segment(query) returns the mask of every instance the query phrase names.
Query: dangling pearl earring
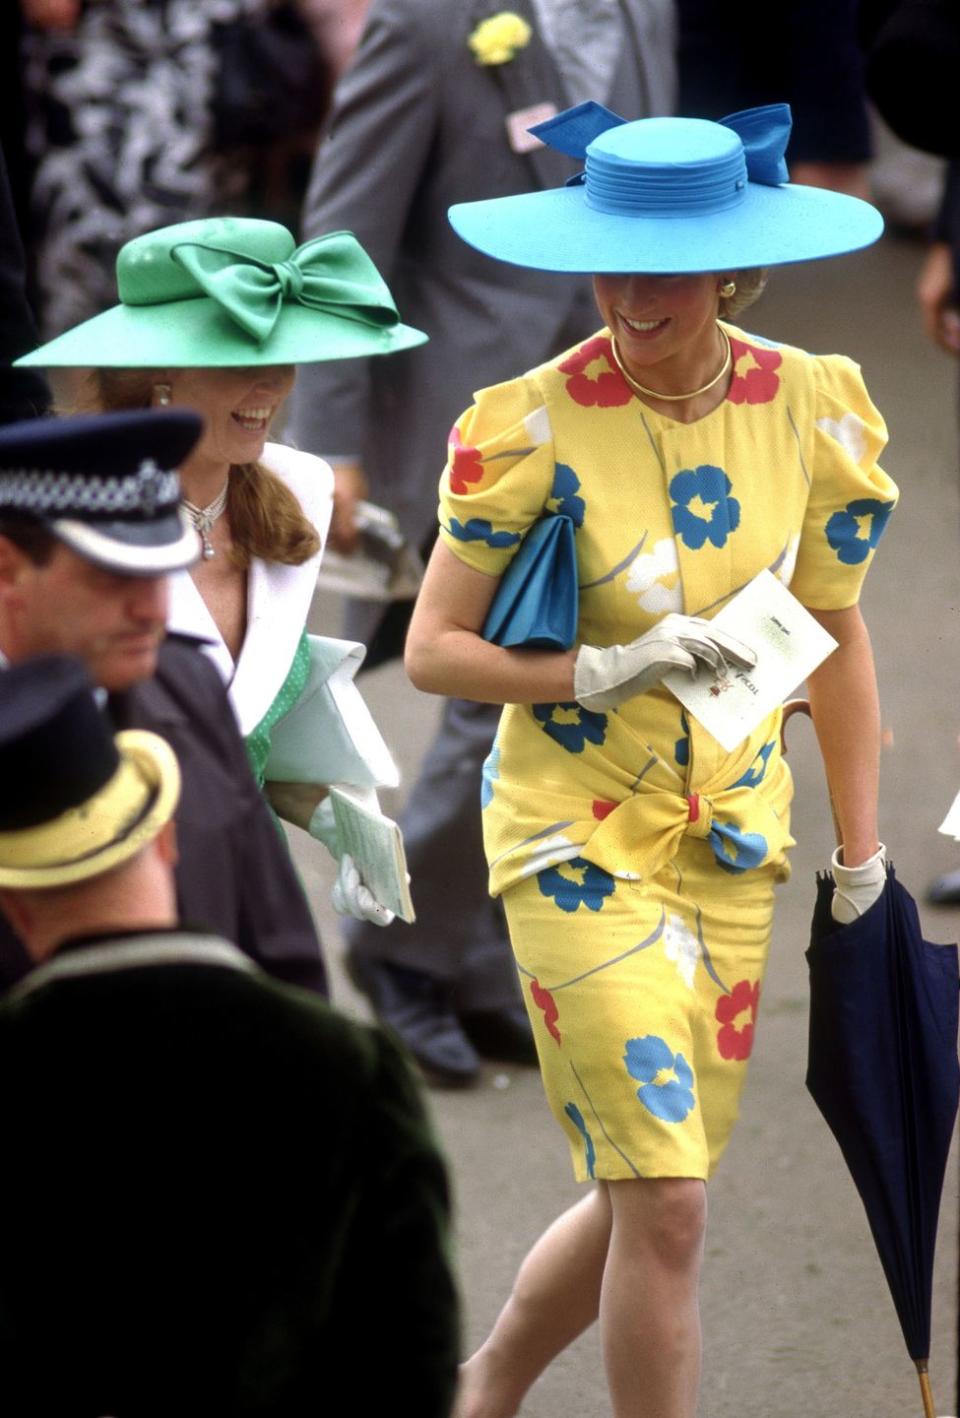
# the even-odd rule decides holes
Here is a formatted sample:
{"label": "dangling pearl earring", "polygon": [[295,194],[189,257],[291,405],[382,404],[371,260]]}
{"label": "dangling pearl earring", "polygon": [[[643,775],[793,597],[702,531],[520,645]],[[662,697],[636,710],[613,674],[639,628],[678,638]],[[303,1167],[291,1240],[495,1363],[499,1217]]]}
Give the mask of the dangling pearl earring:
{"label": "dangling pearl earring", "polygon": [[719,286],[718,291],[719,295],[725,299],[729,299],[736,293],[737,287],[736,282],[732,280],[728,280]]}
{"label": "dangling pearl earring", "polygon": [[169,383],[158,383],[154,385],[153,391],[155,402],[158,406],[163,407],[169,406],[171,402],[171,387]]}

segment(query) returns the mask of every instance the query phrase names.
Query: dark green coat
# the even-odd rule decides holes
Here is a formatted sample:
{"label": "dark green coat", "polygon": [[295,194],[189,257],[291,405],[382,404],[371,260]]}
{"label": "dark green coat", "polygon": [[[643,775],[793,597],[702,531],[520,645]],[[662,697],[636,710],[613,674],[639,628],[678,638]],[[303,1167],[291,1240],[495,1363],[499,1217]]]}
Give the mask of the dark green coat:
{"label": "dark green coat", "polygon": [[[341,1018],[313,995],[272,982],[241,956],[217,962],[209,949],[233,951],[214,937],[162,932],[107,940],[113,962],[87,977],[54,978],[0,1002],[0,1078],[6,1079],[0,1209],[5,1224],[0,1273],[0,1412],[21,1418],[237,1418],[379,1417],[399,1410],[436,1418],[449,1412],[456,1372],[457,1306],[447,1253],[448,1194],[444,1167],[406,1063],[385,1035]],[[124,966],[116,950],[130,940],[139,960],[183,943],[206,958]],[[90,941],[68,945],[54,960],[72,967],[99,946]]]}

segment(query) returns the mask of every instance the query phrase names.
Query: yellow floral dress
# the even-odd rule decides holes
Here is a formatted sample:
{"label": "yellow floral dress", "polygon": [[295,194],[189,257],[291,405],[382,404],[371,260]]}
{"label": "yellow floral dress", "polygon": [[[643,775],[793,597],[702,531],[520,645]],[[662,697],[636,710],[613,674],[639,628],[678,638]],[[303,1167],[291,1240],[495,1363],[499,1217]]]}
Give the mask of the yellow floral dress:
{"label": "yellow floral dress", "polygon": [[[735,1120],[749,1056],[771,930],[773,886],[788,875],[790,773],[781,755],[779,709],[729,754],[659,686],[603,714],[567,704],[506,705],[484,776],[483,818],[492,894],[502,896],[551,1107],[568,1136],[577,1178],[706,1177],[718,1161]],[[840,356],[818,357],[726,327],[735,357],[729,393],[707,417],[686,426],[656,412],[632,395],[613,360],[607,330],[515,381],[482,391],[451,432],[450,458],[441,483],[441,537],[458,558],[481,572],[500,577],[529,527],[545,513],[565,512],[576,526],[581,641],[598,646],[631,641],[672,610],[709,617],[764,567],[774,572],[807,607],[826,610],[852,607],[896,499],[896,487],[876,463],[887,436],[854,363]]]}

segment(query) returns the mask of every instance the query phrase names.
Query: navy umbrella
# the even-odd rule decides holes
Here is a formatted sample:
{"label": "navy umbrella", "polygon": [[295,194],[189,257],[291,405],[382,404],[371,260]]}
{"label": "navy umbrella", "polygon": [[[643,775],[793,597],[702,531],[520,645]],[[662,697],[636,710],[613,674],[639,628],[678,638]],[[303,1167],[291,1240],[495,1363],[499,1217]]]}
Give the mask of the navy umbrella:
{"label": "navy umbrella", "polygon": [[909,1353],[919,1372],[925,1418],[936,1418],[927,1367],[930,1349],[933,1259],[942,1186],[960,1092],[957,1052],[958,1014],[958,947],[936,946],[922,939],[916,904],[889,867],[884,892],[863,916],[848,926],[833,922],[830,909],[834,883],[830,874],[820,875],[808,959],[811,997],[807,1087],[837,1139],[865,1207]]}

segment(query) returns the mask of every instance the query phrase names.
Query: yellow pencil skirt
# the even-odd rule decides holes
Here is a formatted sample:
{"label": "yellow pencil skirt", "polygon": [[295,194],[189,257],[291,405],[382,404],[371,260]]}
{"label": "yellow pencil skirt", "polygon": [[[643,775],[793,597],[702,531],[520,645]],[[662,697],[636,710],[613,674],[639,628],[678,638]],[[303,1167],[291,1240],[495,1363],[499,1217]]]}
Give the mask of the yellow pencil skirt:
{"label": "yellow pencil skirt", "polygon": [[677,855],[658,875],[641,884],[612,876],[582,858],[545,870],[508,889],[503,896],[525,1001],[533,1025],[547,1098],[569,1141],[576,1179],[707,1178],[720,1159],[737,1116],[753,1038],[772,925],[775,864],[737,873],[722,870],[707,842],[685,838]]}

